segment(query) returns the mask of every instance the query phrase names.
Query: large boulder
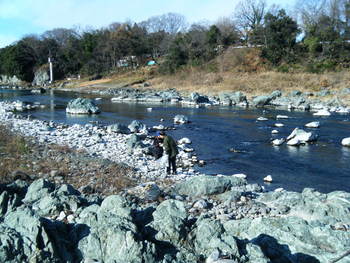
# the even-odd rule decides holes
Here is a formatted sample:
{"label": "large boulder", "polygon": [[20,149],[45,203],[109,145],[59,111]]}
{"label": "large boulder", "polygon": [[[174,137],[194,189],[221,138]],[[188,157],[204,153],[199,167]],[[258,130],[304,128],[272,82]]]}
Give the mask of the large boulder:
{"label": "large boulder", "polygon": [[196,176],[185,181],[178,183],[174,186],[174,191],[181,195],[186,195],[192,197],[219,194],[231,189],[231,187],[236,186],[243,186],[247,183],[245,179],[239,178],[232,176]]}
{"label": "large boulder", "polygon": [[194,244],[195,250],[197,255],[202,256],[206,258],[210,256],[214,251],[219,250],[223,256],[236,259],[240,258],[239,248],[236,239],[230,233],[226,233],[222,225],[219,220],[205,219],[200,219],[196,224],[194,230],[190,234],[194,239]]}
{"label": "large boulder", "polygon": [[133,120],[128,126],[129,130],[134,133],[146,133],[147,131],[147,129],[146,125],[137,120]]}
{"label": "large boulder", "polygon": [[44,86],[49,82],[50,78],[49,76],[47,67],[41,67],[43,68],[39,68],[34,74],[34,79],[32,83],[33,86]]}
{"label": "large boulder", "polygon": [[287,138],[287,141],[289,141],[293,139],[294,141],[298,141],[301,143],[303,143],[315,141],[317,140],[317,135],[312,132],[307,132],[301,129],[297,128],[295,128],[292,132]]}
{"label": "large boulder", "polygon": [[192,101],[198,104],[201,103],[208,103],[210,102],[208,97],[203,95],[198,94],[200,93],[195,92],[193,94],[192,92],[190,96],[191,100]]}
{"label": "large boulder", "polygon": [[16,77],[18,76],[15,76],[15,75],[11,77],[6,75],[1,75],[0,78],[0,83],[5,84],[16,86],[16,85],[20,85],[22,82],[21,80]]}
{"label": "large boulder", "polygon": [[149,225],[157,231],[155,239],[159,241],[165,241],[169,242],[173,244],[180,245],[187,237],[187,228],[186,226],[187,212],[185,208],[185,204],[183,202],[175,200],[166,200],[159,205],[153,213],[154,221]]}
{"label": "large boulder", "polygon": [[79,98],[69,101],[68,106],[67,104],[66,112],[70,114],[95,114],[100,113],[100,111],[98,107],[94,104],[92,100],[84,98]]}
{"label": "large boulder", "polygon": [[258,107],[262,107],[269,104],[270,101],[272,100],[270,96],[262,95],[260,96],[256,96],[258,97],[253,98],[252,103],[253,106]]}
{"label": "large boulder", "polygon": [[329,262],[337,256],[347,250],[350,245],[350,240],[347,232],[334,230],[329,226],[316,221],[308,221],[302,218],[289,216],[291,217],[269,218],[245,219],[228,221],[224,223],[224,227],[225,231],[242,240],[250,240],[250,242],[260,247],[266,257],[270,259],[270,262],[291,262],[306,263]]}
{"label": "large boulder", "polygon": [[36,215],[29,207],[22,207],[8,213],[7,213],[0,227],[0,262],[72,262],[73,258],[66,247],[67,241],[64,236],[66,234],[64,226],[59,230],[57,225],[48,220],[45,220]]}
{"label": "large boulder", "polygon": [[125,199],[119,196],[109,196],[102,202],[101,207],[94,205],[83,210],[77,219],[78,224],[76,225],[72,235],[77,242],[76,254],[80,256],[78,262],[114,262],[119,263],[130,262],[134,263],[151,262],[155,262],[155,246],[147,241],[142,240],[137,227],[132,221],[131,209]]}
{"label": "large boulder", "polygon": [[235,105],[243,103],[247,103],[247,99],[245,95],[240,91],[236,91],[238,92],[221,92],[219,95],[220,103],[226,105]]}
{"label": "large boulder", "polygon": [[137,148],[144,148],[145,146],[142,141],[141,137],[139,135],[133,134],[128,138],[126,143],[129,149],[129,150],[133,150]]}

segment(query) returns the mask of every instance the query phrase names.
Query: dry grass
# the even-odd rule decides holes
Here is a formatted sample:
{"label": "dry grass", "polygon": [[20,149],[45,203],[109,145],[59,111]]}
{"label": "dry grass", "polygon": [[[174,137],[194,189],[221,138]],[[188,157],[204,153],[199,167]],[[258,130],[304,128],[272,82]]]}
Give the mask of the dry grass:
{"label": "dry grass", "polygon": [[320,91],[323,88],[328,88],[335,91],[350,87],[350,75],[348,71],[319,74],[303,73],[283,73],[272,71],[249,73],[241,72],[208,73],[197,71],[193,71],[186,74],[180,73],[170,76],[154,78],[151,82],[152,88],[163,89],[175,88],[181,92],[188,93],[196,91],[205,94],[216,95],[221,92],[226,91],[241,91],[245,93],[250,97],[268,93],[278,89],[284,92],[288,92],[295,90],[314,92]]}
{"label": "dry grass", "polygon": [[43,177],[59,184],[67,183],[72,185],[77,189],[87,186],[90,188],[89,193],[97,193],[103,195],[115,194],[124,189],[135,185],[135,183],[131,178],[134,171],[130,167],[120,164],[90,157],[83,151],[77,151],[66,146],[54,145],[41,145],[29,143],[27,138],[11,133],[7,127],[0,125],[0,183],[9,183],[18,178],[29,181]]}

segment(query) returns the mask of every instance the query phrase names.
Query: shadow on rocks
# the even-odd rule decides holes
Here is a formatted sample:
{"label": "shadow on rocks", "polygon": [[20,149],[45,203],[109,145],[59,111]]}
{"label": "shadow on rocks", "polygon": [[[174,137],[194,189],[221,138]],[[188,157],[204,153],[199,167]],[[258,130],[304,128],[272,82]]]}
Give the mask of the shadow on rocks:
{"label": "shadow on rocks", "polygon": [[250,241],[246,240],[245,245],[248,243],[251,243],[260,247],[261,250],[265,257],[266,257],[270,260],[269,263],[321,263],[318,259],[312,256],[302,253],[297,253],[293,254],[290,250],[288,245],[280,244],[278,242],[274,237],[264,234],[262,234],[255,238]]}

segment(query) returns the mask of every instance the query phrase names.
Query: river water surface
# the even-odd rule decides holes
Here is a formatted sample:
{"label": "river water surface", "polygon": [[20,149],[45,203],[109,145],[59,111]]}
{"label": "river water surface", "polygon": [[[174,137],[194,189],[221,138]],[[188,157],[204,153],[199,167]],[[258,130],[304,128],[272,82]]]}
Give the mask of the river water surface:
{"label": "river water surface", "polygon": [[[203,167],[196,167],[197,170],[208,174],[226,174],[243,173],[247,175],[250,183],[263,183],[263,178],[268,175],[273,176],[274,182],[266,187],[270,189],[282,187],[288,190],[299,191],[306,187],[311,187],[325,193],[336,190],[350,191],[350,148],[342,147],[340,143],[343,138],[350,137],[350,115],[335,114],[329,117],[314,117],[310,112],[292,112],[280,110],[265,109],[244,109],[232,107],[221,107],[199,108],[185,107],[175,104],[112,103],[109,97],[96,101],[102,112],[101,114],[92,116],[73,116],[65,114],[65,107],[72,98],[90,96],[73,93],[61,92],[50,92],[38,95],[25,91],[0,90],[0,100],[6,100],[10,101],[19,100],[26,102],[39,102],[48,106],[46,108],[23,113],[42,120],[52,120],[59,123],[74,124],[98,123],[104,125],[118,123],[129,124],[132,120],[137,119],[149,126],[160,125],[173,126],[173,117],[177,114],[183,114],[189,117],[191,123],[184,125],[176,125],[176,130],[169,132],[174,138],[190,137],[199,159],[204,159],[208,164]],[[312,121],[320,121],[322,126],[318,129],[312,129],[319,137],[318,142],[304,146],[296,147],[284,145],[277,147],[272,146],[270,140],[276,138],[287,137],[295,127],[303,128],[305,124]],[[276,120],[276,115],[287,115],[291,118],[284,120]],[[260,122],[255,120],[260,116],[268,117],[270,121]],[[272,127],[277,122],[286,125],[281,128]],[[272,129],[276,129],[281,132],[275,136],[271,134]],[[240,152],[230,152],[231,147]],[[160,119],[165,119],[161,124]]]}

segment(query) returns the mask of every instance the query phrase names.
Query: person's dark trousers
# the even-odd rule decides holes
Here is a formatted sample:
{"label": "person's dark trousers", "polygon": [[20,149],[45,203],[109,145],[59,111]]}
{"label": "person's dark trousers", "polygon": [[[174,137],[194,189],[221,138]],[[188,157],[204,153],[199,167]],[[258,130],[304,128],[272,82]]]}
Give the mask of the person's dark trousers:
{"label": "person's dark trousers", "polygon": [[173,174],[176,174],[176,156],[172,157],[169,156],[168,158],[168,162],[167,173],[170,174],[172,168]]}

